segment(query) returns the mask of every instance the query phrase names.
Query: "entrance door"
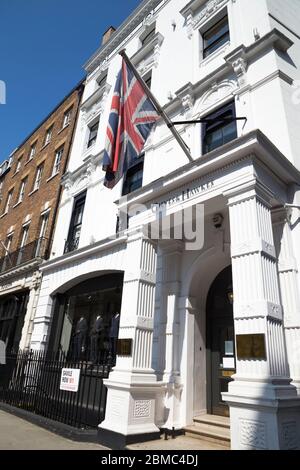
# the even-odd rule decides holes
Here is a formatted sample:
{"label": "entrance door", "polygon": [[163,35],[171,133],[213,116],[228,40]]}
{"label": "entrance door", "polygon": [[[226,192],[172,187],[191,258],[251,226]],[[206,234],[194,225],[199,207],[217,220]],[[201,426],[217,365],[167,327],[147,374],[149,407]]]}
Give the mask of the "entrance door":
{"label": "entrance door", "polygon": [[229,410],[227,405],[222,399],[221,392],[228,392],[228,385],[231,380],[231,376],[235,373],[234,329],[233,314],[233,310],[232,275],[230,266],[221,272],[214,281],[209,291],[207,303],[207,356],[208,360],[207,369],[207,394],[208,412],[212,414],[227,416],[229,415]]}

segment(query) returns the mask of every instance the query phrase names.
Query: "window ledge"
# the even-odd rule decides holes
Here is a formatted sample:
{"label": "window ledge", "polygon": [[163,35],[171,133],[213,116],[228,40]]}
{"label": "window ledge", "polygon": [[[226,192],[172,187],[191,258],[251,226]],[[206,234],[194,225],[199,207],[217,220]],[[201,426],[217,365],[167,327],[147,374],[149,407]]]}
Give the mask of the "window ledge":
{"label": "window ledge", "polygon": [[46,181],[47,182],[49,182],[50,181],[58,175],[59,175],[59,172],[55,172],[57,173],[51,175]]}
{"label": "window ledge", "polygon": [[33,195],[35,193],[40,189],[38,188],[37,188],[33,190],[27,195],[29,196]]}
{"label": "window ledge", "polygon": [[205,66],[212,61],[218,57],[224,54],[230,46],[230,41],[228,41],[222,46],[211,54],[205,58],[202,58],[200,61],[200,67],[204,67]]}
{"label": "window ledge", "polygon": [[35,157],[33,157],[31,158],[25,162],[24,166],[25,166],[30,163],[33,159]]}
{"label": "window ledge", "polygon": [[19,170],[15,172],[12,176],[13,179],[20,171],[21,170]]}
{"label": "window ledge", "polygon": [[63,127],[59,130],[57,134],[59,135],[61,133],[68,127],[70,126],[70,123],[69,123]]}
{"label": "window ledge", "polygon": [[15,208],[21,204],[22,203],[22,199],[21,201],[19,201],[12,207]]}
{"label": "window ledge", "polygon": [[4,213],[0,215],[0,219],[7,215],[8,211],[6,212],[4,212]]}
{"label": "window ledge", "polygon": [[50,141],[44,144],[40,150],[41,151],[45,149],[51,142],[51,139]]}

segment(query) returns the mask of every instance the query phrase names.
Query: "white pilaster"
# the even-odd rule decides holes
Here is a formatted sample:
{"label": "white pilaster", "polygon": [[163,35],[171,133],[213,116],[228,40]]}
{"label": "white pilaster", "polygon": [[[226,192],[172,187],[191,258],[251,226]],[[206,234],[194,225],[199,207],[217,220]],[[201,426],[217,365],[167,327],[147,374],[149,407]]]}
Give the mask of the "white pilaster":
{"label": "white pilaster", "polygon": [[100,435],[106,431],[120,435],[127,436],[141,434],[153,434],[159,431],[155,423],[155,407],[157,395],[161,393],[161,382],[158,382],[151,365],[152,359],[153,325],[154,315],[156,268],[156,246],[140,232],[131,234],[128,240],[126,255],[126,264],[127,268],[124,275],[124,281],[120,323],[119,338],[132,339],[133,345],[131,357],[118,356],[116,365],[105,384],[108,389],[107,402],[105,420],[100,426]]}
{"label": "white pilaster", "polygon": [[222,395],[230,406],[231,428],[231,444],[233,449],[283,449],[300,448],[300,403],[297,398],[296,389],[290,383],[283,330],[282,313],[278,281],[277,264],[272,227],[270,202],[272,194],[256,181],[252,184],[225,194],[229,199],[234,300],[234,317],[235,335],[254,334],[265,334],[266,359],[236,359],[237,368],[234,381],[229,384],[229,392]]}
{"label": "white pilaster", "polygon": [[161,368],[162,378],[167,387],[165,399],[165,406],[164,427],[169,429],[181,427],[180,416],[180,407],[181,401],[182,383],[180,375],[180,346],[179,342],[180,332],[179,302],[180,288],[180,270],[183,245],[181,241],[167,241],[161,248],[161,265],[160,304],[160,310],[159,314],[160,320],[160,334],[163,344],[161,349],[163,361]]}
{"label": "white pilaster", "polygon": [[22,331],[22,335],[19,346],[19,350],[26,350],[30,349],[31,345],[31,339],[33,328],[33,324],[39,297],[41,284],[41,275],[39,271],[33,273],[30,287],[29,296],[24,323]]}
{"label": "white pilaster", "polygon": [[298,283],[298,270],[296,258],[295,259],[291,231],[291,222],[288,217],[288,213],[286,209],[280,209],[273,212],[274,232],[278,262],[278,268],[281,292],[281,297],[283,308],[283,318],[289,368],[293,383],[296,387],[300,396],[300,303]]}

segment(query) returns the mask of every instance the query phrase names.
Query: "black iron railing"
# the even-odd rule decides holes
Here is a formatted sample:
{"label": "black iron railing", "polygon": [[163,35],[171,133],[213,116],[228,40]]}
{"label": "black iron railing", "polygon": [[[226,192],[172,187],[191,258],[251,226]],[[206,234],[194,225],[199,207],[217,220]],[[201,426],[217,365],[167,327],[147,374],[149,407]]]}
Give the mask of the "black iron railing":
{"label": "black iron railing", "polygon": [[46,259],[48,254],[47,252],[48,240],[45,238],[39,238],[28,244],[11,253],[7,253],[4,257],[0,258],[0,273],[20,265],[27,262],[31,261],[36,258]]}
{"label": "black iron railing", "polygon": [[[0,365],[0,401],[56,421],[62,422],[71,426],[83,428],[96,428],[105,416],[106,399],[107,391],[103,383],[103,379],[107,378],[111,369],[111,364],[93,364],[86,362],[72,362],[66,359],[63,354],[53,354],[43,351],[34,351],[26,352],[20,351],[16,353],[7,354],[6,365]],[[79,369],[79,383],[77,391],[69,391],[61,390],[61,383],[62,369]]]}
{"label": "black iron railing", "polygon": [[76,238],[71,238],[66,241],[65,244],[64,250],[64,254],[77,250],[79,245],[79,241],[80,237],[74,237]]}

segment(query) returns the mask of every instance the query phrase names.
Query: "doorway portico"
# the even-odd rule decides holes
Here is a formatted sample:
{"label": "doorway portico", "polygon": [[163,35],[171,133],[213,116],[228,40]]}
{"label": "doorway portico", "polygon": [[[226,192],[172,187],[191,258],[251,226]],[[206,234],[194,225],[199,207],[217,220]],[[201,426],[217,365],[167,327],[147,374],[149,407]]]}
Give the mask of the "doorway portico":
{"label": "doorway portico", "polygon": [[[187,239],[152,239],[151,244],[157,267],[148,274],[140,271],[140,282],[155,286],[155,302],[152,306],[153,315],[151,351],[147,351],[147,357],[152,358],[143,371],[143,366],[136,369],[135,364],[142,365],[141,349],[133,347],[130,377],[134,378],[135,396],[131,394],[126,434],[139,434],[142,429],[143,416],[138,417],[139,426],[130,426],[130,412],[147,401],[147,426],[151,434],[160,428],[180,429],[192,423],[195,416],[208,413],[230,415],[232,448],[285,448],[283,441],[267,442],[267,429],[277,423],[277,437],[284,433],[281,424],[289,420],[292,412],[297,446],[300,411],[296,388],[290,382],[288,364],[290,360],[285,353],[283,319],[277,270],[277,251],[273,236],[272,211],[290,201],[290,189],[299,176],[295,169],[275,147],[258,130],[232,142],[171,174],[144,187],[118,202],[120,211],[130,209],[129,232],[133,235],[136,229],[146,240],[150,223],[157,221],[158,213],[171,218],[188,208],[204,205],[203,231],[204,241],[201,247],[187,249]],[[258,334],[265,341],[266,355],[242,357],[241,351],[236,349],[237,339],[254,341]],[[140,289],[137,295],[137,321],[130,326],[139,329],[148,304],[147,298]],[[106,383],[112,398],[118,395],[118,400],[130,392],[128,386],[112,383],[110,377]],[[118,379],[129,372],[128,365],[121,357],[117,362]],[[109,407],[102,428],[114,432],[115,423],[110,427]],[[258,444],[251,437],[251,428],[261,430],[262,436]],[[114,416],[117,416],[117,400],[114,399]],[[124,329],[129,325],[123,312]],[[273,407],[275,397],[280,403],[279,407]],[[283,401],[278,394],[279,390],[284,391]],[[260,407],[267,399],[268,407]],[[133,422],[137,423],[137,416],[133,415]],[[136,213],[131,209],[138,206]],[[153,212],[153,205],[159,209]]]}

